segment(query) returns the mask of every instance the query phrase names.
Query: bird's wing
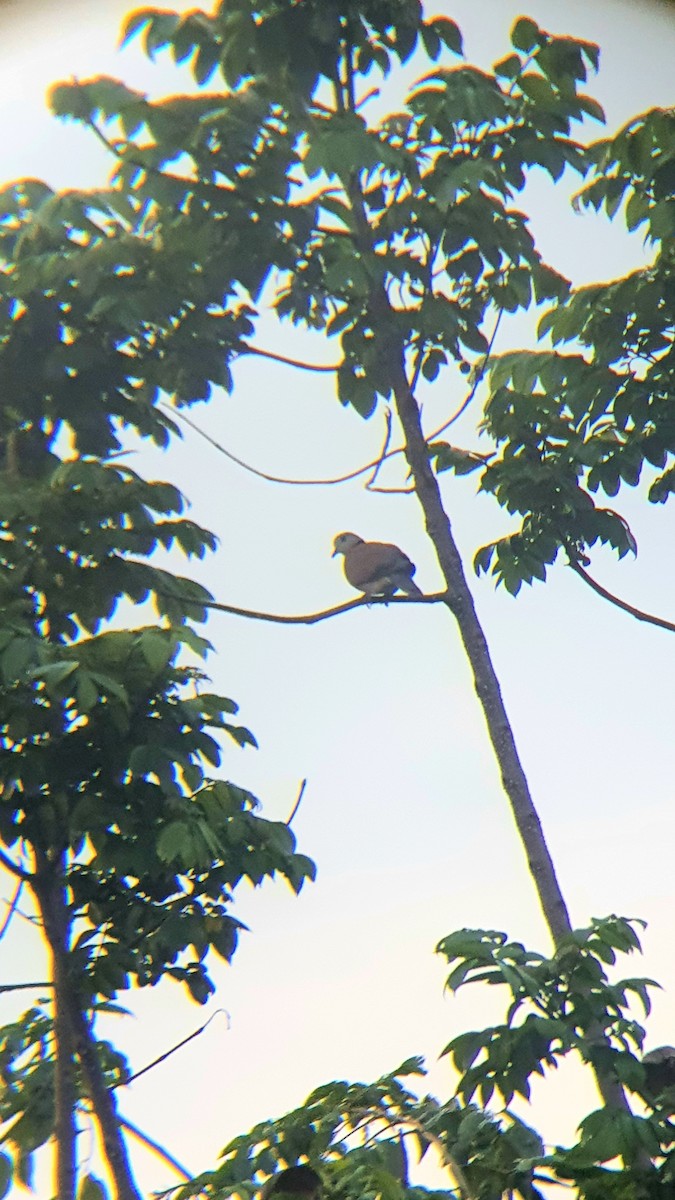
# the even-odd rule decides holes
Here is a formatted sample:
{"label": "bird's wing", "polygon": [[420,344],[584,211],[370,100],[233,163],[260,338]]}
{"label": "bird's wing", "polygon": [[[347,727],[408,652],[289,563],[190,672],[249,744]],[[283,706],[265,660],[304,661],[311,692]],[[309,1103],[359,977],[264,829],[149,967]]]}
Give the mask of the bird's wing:
{"label": "bird's wing", "polygon": [[354,587],[363,588],[392,574],[412,575],[414,568],[407,556],[395,545],[371,542],[364,542],[350,548],[345,555],[345,573],[348,580]]}

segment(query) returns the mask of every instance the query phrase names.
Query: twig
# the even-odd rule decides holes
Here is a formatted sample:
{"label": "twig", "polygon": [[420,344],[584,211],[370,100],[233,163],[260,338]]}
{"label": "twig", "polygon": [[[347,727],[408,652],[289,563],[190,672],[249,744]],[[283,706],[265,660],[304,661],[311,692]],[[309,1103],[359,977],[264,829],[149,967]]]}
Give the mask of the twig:
{"label": "twig", "polygon": [[303,779],[294,805],[289,817],[288,818],[285,823],[286,827],[289,828],[293,820],[296,815],[301,803],[307,783],[307,779]]}
{"label": "twig", "polygon": [[481,365],[476,372],[470,390],[462,404],[449,421],[426,441],[432,440],[447,429],[452,424],[460,418],[474,399],[477,389],[484,376],[488,366],[503,314],[504,309],[499,309],[493,330]]}
{"label": "twig", "polygon": [[411,486],[412,487],[400,487],[402,488],[372,487],[368,489],[368,490],[375,494],[386,494],[388,495],[395,494],[409,495],[415,493],[415,488]]}
{"label": "twig", "polygon": [[26,871],[13,862],[1,849],[0,851],[0,863],[11,873],[24,882],[30,881],[33,877],[30,872]]}
{"label": "twig", "polygon": [[[307,487],[330,486],[352,481],[378,468],[386,460],[400,455],[405,451],[402,446],[387,451],[374,460],[352,471],[336,477],[312,478],[298,478],[279,476],[262,471],[236,456],[180,410],[161,402],[157,406],[192,429],[201,437],[231,461],[252,475],[267,482],[284,485]],[[498,330],[501,314],[500,310],[482,366],[475,376],[471,389],[454,414],[439,427],[427,436],[427,441],[431,442],[445,432],[459,419],[474,398],[478,386],[484,376]]]}
{"label": "twig", "polygon": [[382,465],[387,455],[391,436],[392,420],[392,414],[390,409],[387,409],[385,420],[385,436],[382,448],[379,456],[374,465],[371,475],[366,481],[364,486],[366,490],[374,490],[375,481]]}
{"label": "twig", "polygon": [[213,601],[196,601],[192,598],[171,595],[173,600],[183,599],[192,605],[196,603],[201,607],[251,619],[286,624],[311,625],[357,608],[378,605],[405,604],[430,604],[448,601],[447,591],[418,597],[399,595],[386,599],[378,597],[368,600],[365,596],[317,613],[300,616],[275,614],[246,609]]}
{"label": "twig", "polygon": [[16,915],[28,923],[38,928],[42,928],[42,922],[40,917],[36,914],[23,911],[21,908],[17,907],[16,911]]}
{"label": "twig", "polygon": [[[425,266],[427,275],[425,289],[427,296],[434,297],[433,284],[434,279],[433,266],[443,236],[442,232],[434,242],[429,239],[429,251]],[[420,376],[426,345],[423,337],[419,343],[412,374],[409,382],[410,392],[414,393]],[[423,235],[422,240],[425,240]]]}
{"label": "twig", "polygon": [[[252,475],[265,481],[278,484],[296,486],[328,486],[353,480],[370,471],[378,465],[379,459],[374,460],[355,470],[339,477],[329,478],[309,478],[301,479],[278,476],[263,471],[253,466],[232,453],[181,411],[159,401],[157,407],[161,408],[179,421],[184,423],[227,458]],[[402,453],[402,448],[387,452],[386,458]]]}
{"label": "twig", "polygon": [[405,1116],[404,1122],[428,1140],[435,1148],[443,1166],[451,1172],[455,1179],[460,1193],[465,1200],[473,1200],[474,1195],[462,1168],[454,1156],[439,1136],[433,1133],[420,1122],[409,1116]]}
{"label": "twig", "polygon": [[119,1116],[120,1125],[134,1137],[152,1151],[158,1157],[165,1162],[179,1175],[187,1182],[191,1182],[195,1175],[190,1172],[161,1145],[127,1119]]}
{"label": "twig", "polygon": [[0,993],[22,990],[28,990],[44,988],[51,988],[54,986],[52,981],[38,981],[34,982],[30,982],[11,984],[4,984],[0,985]]}
{"label": "twig", "polygon": [[[178,183],[206,195],[216,194],[220,195],[234,193],[234,187],[226,187],[193,177],[180,175],[167,171],[153,164],[144,162],[140,159],[132,157],[122,148],[106,136],[96,123],[90,116],[83,114],[80,119],[84,125],[90,129],[101,143],[118,161],[122,165],[129,165],[144,173],[153,177]],[[77,78],[72,76],[72,82],[80,91],[83,86]]]}
{"label": "twig", "polygon": [[17,883],[13,897],[8,907],[8,911],[0,929],[0,941],[5,936],[17,909],[18,905],[25,882],[23,879],[19,879]]}
{"label": "twig", "polygon": [[123,1081],[114,1086],[128,1085],[142,1076],[167,1059],[178,1050],[183,1047],[203,1032],[217,1015],[224,1013],[228,1022],[228,1029],[230,1020],[229,1015],[226,1010],[219,1008],[213,1012],[206,1022],[200,1027],[184,1038],[158,1057]]}
{"label": "twig", "polygon": [[591,577],[579,563],[573,561],[568,564],[579,577],[600,596],[636,619],[675,633],[675,623],[668,620],[646,612],[624,601],[609,591]]}
{"label": "twig", "polygon": [[327,365],[310,363],[256,347],[251,346],[247,343],[241,343],[243,349],[239,353],[262,357],[303,370],[320,373],[336,373],[342,364]]}
{"label": "twig", "polygon": [[[441,1138],[426,1127],[424,1123],[403,1112],[400,1116],[379,1114],[370,1110],[364,1110],[366,1125],[373,1120],[384,1125],[385,1129],[396,1130],[406,1126],[415,1131],[435,1147],[443,1166],[453,1174],[463,1200],[474,1200],[474,1196],[463,1170]],[[379,1129],[372,1135],[366,1137],[364,1145],[377,1140],[383,1131]]]}

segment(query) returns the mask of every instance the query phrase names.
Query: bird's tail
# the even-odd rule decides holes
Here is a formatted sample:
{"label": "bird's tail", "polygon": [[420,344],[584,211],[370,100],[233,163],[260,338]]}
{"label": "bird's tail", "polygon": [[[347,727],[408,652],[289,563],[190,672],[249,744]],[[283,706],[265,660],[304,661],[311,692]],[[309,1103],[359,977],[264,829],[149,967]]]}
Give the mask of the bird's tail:
{"label": "bird's tail", "polygon": [[415,582],[411,578],[407,578],[405,582],[401,582],[400,586],[401,590],[405,591],[410,597],[422,597],[424,594]]}

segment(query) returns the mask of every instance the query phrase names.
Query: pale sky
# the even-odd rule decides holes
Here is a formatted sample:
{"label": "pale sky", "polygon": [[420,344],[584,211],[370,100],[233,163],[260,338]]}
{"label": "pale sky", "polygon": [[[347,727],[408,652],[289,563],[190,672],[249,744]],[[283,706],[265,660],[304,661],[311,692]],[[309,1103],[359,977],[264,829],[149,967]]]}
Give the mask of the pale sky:
{"label": "pale sky", "polygon": [[[119,1096],[121,1110],[196,1172],[214,1164],[221,1146],[254,1123],[297,1106],[314,1086],[337,1077],[370,1080],[416,1052],[428,1055],[431,1091],[447,1096],[453,1077],[438,1053],[454,1035],[501,1017],[500,997],[470,989],[455,999],[443,995],[444,966],[433,950],[440,937],[461,926],[493,926],[545,952],[549,942],[499,779],[452,617],[438,606],[361,610],[307,629],[275,626],[214,614],[206,631],[217,649],[208,666],[216,688],[236,700],[261,749],[227,749],[225,773],[260,796],[266,816],[285,819],[304,776],[308,787],[294,826],[300,849],[318,864],[318,880],[296,899],[282,882],[238,891],[235,914],[250,926],[230,967],[214,964],[218,995],[202,1010],[171,985],[124,997],[136,1014],[105,1029],[138,1069],[223,1008],[206,1033]],[[675,1041],[673,934],[675,930],[673,737],[670,686],[674,636],[638,623],[602,602],[561,565],[541,584],[513,599],[485,579],[470,578],[525,767],[575,924],[612,912],[646,918],[645,957],[625,963],[624,975],[651,975],[663,983],[649,1026],[648,1046]],[[330,545],[336,532],[351,528],[367,539],[395,541],[416,561],[419,586],[437,591],[440,578],[414,497],[371,495],[355,483],[335,488],[285,488],[254,480],[190,432],[166,455],[141,447],[132,464],[144,474],[177,482],[192,503],[192,517],[219,534],[219,549],[205,564],[183,566],[225,603],[283,613],[317,612],[350,597]],[[153,67],[134,43],[120,55],[115,49],[123,2],[74,0],[0,4],[0,108],[4,180],[39,176],[58,188],[102,184],[110,165],[90,134],[49,117],[44,96],[50,82],[107,72],[157,96],[188,89],[190,77],[162,56]],[[236,391],[190,410],[190,416],[234,453],[265,471],[302,477],[346,472],[377,455],[382,437],[381,416],[366,422],[339,407],[331,381],[245,359],[235,369]],[[544,0],[522,5],[511,0],[443,0],[431,8],[456,18],[464,32],[467,59],[485,67],[508,50],[508,28],[523,11],[554,31],[600,42],[601,75],[586,88],[606,105],[610,131],[640,110],[672,103],[675,19],[669,6],[618,0]],[[573,215],[565,192],[535,178],[524,206],[547,261],[580,283],[614,277],[643,260],[642,243],[599,217]],[[628,600],[663,616],[674,616],[673,505],[653,507],[636,495],[620,501],[639,543],[639,558],[616,565],[608,552],[594,555],[593,574]],[[534,1108],[524,1114],[553,1140],[563,1141],[596,1099],[592,1085],[567,1069],[536,1090]],[[475,496],[475,479],[445,476],[442,490],[467,564],[477,548],[509,527],[491,499]],[[18,922],[3,944],[3,980],[40,978],[42,950],[26,924]],[[260,332],[259,344],[329,358],[336,348],[270,324]],[[462,402],[462,385],[451,380],[424,393],[424,418],[431,429]],[[139,1184],[149,1191],[173,1184],[174,1176],[131,1143]],[[531,322],[520,320],[502,330],[501,348],[532,344]],[[3,998],[0,1019],[8,1020],[28,1004]],[[461,428],[466,445],[476,445],[475,418]],[[397,107],[395,81],[385,97]],[[393,465],[384,478],[401,482]]]}

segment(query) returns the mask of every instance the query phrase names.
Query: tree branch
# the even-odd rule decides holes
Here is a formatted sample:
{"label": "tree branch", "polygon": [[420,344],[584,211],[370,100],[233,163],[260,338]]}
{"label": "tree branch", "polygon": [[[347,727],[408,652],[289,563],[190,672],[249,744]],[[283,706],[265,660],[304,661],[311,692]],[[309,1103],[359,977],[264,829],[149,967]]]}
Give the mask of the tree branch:
{"label": "tree branch", "polygon": [[241,343],[243,350],[239,353],[266,358],[280,363],[311,372],[322,373],[334,373],[338,371],[341,364],[328,365],[318,364],[314,364],[299,360],[277,353],[252,346],[247,343]]}
{"label": "tree branch", "polygon": [[[157,406],[189,427],[228,459],[252,475],[267,482],[292,486],[332,486],[352,481],[380,466],[386,460],[404,453],[403,445],[388,451],[377,458],[354,470],[337,477],[313,478],[302,479],[278,476],[262,471],[233,454],[180,410],[160,402]],[[483,365],[476,376],[469,392],[453,415],[438,428],[426,436],[427,442],[432,442],[454,424],[462,415],[473,399],[479,383],[483,377],[487,363],[487,355]],[[488,352],[489,356],[498,327],[499,319],[494,329]],[[371,487],[369,490],[378,490]]]}
{"label": "tree branch", "polygon": [[667,630],[675,633],[675,623],[648,613],[622,600],[605,588],[591,577],[579,563],[571,561],[568,565],[593,591],[607,601],[640,621],[648,623]]}
{"label": "tree branch", "polygon": [[[396,595],[388,599],[376,597],[368,600],[365,596],[317,613],[299,616],[275,614],[246,609],[213,601],[199,601],[200,605],[205,608],[251,619],[265,621],[273,623],[311,625],[357,608],[396,604],[430,604],[448,601],[447,591],[418,597],[403,595]],[[183,599],[191,604],[195,603],[194,599],[172,595],[173,599]]]}
{"label": "tree branch", "polygon": [[387,408],[385,419],[385,436],[382,448],[379,456],[368,479],[366,481],[364,486],[366,490],[375,490],[375,483],[381,467],[387,456],[391,436],[392,422],[392,416],[391,409]]}
{"label": "tree branch", "polygon": [[291,827],[292,822],[296,815],[303,798],[307,783],[307,779],[303,779],[301,783],[297,797],[291,812],[285,823],[287,828]]}
{"label": "tree branch", "polygon": [[493,329],[484,358],[480,366],[475,372],[471,388],[464,400],[451,419],[436,432],[426,439],[430,441],[437,437],[461,417],[474,399],[477,389],[485,374],[490,360],[502,317],[503,310],[499,308]]}
{"label": "tree branch", "polygon": [[[441,1137],[433,1132],[422,1122],[406,1113],[392,1117],[391,1121],[380,1117],[375,1113],[375,1120],[382,1120],[385,1126],[398,1131],[401,1126],[408,1126],[411,1132],[416,1132],[435,1148],[443,1168],[449,1171],[454,1177],[461,1200],[476,1200],[475,1194],[471,1188],[462,1167],[450,1151]],[[365,1145],[376,1141],[379,1135],[379,1131],[371,1138],[366,1139]],[[371,1115],[368,1110],[364,1110],[367,1115]]]}
{"label": "tree branch", "polygon": [[30,990],[43,988],[52,988],[54,985],[52,981],[48,980],[44,981],[29,982],[10,984],[4,984],[0,985],[0,993],[23,990]]}
{"label": "tree branch", "polygon": [[70,974],[70,944],[72,920],[67,901],[64,881],[66,866],[64,854],[53,860],[44,851],[36,850],[36,872],[32,879],[32,889],[37,901],[52,959],[54,1026],[56,1043],[55,1082],[55,1138],[57,1146],[57,1194],[60,1200],[74,1200],[77,1176],[75,1151],[77,1090],[75,1079],[75,1058],[79,1059],[82,1075],[96,1118],[106,1159],[116,1190],[116,1200],[143,1200],[134,1182],[119,1123],[113,1089],[109,1087],[98,1053],[97,1045]]}
{"label": "tree branch", "polygon": [[408,487],[371,487],[367,490],[374,494],[395,495],[410,495],[415,493],[415,488],[412,486]]}
{"label": "tree branch", "polygon": [[[223,1009],[219,1008],[213,1012],[205,1023],[174,1045],[168,1050],[157,1057],[144,1067],[140,1069],[124,1081],[124,1086],[127,1086],[164,1061],[199,1035],[204,1032],[216,1015],[223,1013],[227,1019],[229,1028],[229,1014]],[[122,1086],[121,1082],[115,1086]]]}
{"label": "tree branch", "polygon": [[30,882],[34,879],[33,875],[17,865],[6,855],[4,851],[0,850],[0,863],[11,873],[24,882]]}
{"label": "tree branch", "polygon": [[127,1119],[119,1116],[118,1119],[121,1126],[169,1166],[187,1182],[191,1182],[194,1176],[160,1144]]}
{"label": "tree branch", "polygon": [[8,911],[0,929],[0,941],[5,936],[17,909],[23,888],[26,881],[20,878],[16,885],[15,891],[11,901],[8,906]]}

